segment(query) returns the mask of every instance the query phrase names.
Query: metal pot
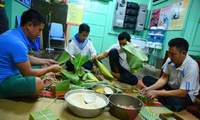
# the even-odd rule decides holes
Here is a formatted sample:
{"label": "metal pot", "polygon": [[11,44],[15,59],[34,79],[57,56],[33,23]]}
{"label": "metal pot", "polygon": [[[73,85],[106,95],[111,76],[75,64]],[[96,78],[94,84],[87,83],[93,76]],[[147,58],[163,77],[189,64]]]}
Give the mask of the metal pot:
{"label": "metal pot", "polygon": [[[84,90],[80,89],[82,90],[72,90],[65,94],[65,100],[67,101],[67,105],[70,111],[74,114],[80,117],[89,118],[98,116],[103,113],[105,107],[108,105],[109,101],[107,97],[102,94],[96,92],[92,90]],[[94,93],[98,96],[102,98],[104,101],[105,99],[106,104],[104,106],[97,108],[94,109],[82,108],[70,103],[67,99],[68,96],[73,94],[77,94],[75,93]]]}
{"label": "metal pot", "polygon": [[[117,94],[118,92],[118,90],[114,87],[109,85],[105,85],[97,84],[99,85],[94,85],[91,87],[93,91],[94,90],[96,92],[97,92],[96,89],[100,88],[104,89],[105,87],[109,87],[113,92],[113,94]],[[108,94],[99,92],[98,93],[104,94],[102,95],[110,96],[112,94]]]}
{"label": "metal pot", "polygon": [[[110,114],[120,119],[128,120],[132,120],[136,118],[139,112],[143,106],[143,102],[137,98],[129,95],[123,94],[114,94],[109,96],[110,104]],[[119,105],[123,105],[130,106],[128,105],[134,106],[135,109],[128,109],[121,107],[117,106]]]}

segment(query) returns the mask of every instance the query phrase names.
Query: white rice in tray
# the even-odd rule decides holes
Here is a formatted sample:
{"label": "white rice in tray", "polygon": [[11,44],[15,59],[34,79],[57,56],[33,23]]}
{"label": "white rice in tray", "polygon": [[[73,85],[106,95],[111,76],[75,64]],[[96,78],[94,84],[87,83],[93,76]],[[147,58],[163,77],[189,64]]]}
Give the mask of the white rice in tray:
{"label": "white rice in tray", "polygon": [[97,97],[96,101],[91,103],[86,104],[84,101],[85,95],[89,93],[75,93],[77,94],[72,94],[67,97],[67,101],[72,104],[79,107],[84,108],[90,109],[99,108],[105,106],[106,103],[105,100],[98,96]]}

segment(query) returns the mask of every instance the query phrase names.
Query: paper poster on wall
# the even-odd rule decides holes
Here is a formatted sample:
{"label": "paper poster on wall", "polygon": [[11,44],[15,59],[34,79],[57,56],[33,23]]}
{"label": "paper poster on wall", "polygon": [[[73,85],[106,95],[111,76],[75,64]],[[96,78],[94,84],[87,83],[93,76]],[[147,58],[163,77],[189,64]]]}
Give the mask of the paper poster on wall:
{"label": "paper poster on wall", "polygon": [[153,26],[157,26],[158,24],[160,13],[161,9],[155,9],[157,10],[153,10],[152,13],[151,18],[150,25],[149,29],[150,28]]}
{"label": "paper poster on wall", "polygon": [[69,4],[68,5],[68,11],[67,20],[67,24],[79,26],[82,22],[83,13],[84,7],[83,5]]}
{"label": "paper poster on wall", "polygon": [[176,3],[173,4],[173,6],[171,14],[171,18],[168,30],[181,30],[183,26],[187,10],[189,2],[189,0],[183,0],[181,1],[180,1]]}
{"label": "paper poster on wall", "polygon": [[167,30],[168,29],[171,17],[170,17],[172,9],[172,5],[170,6],[169,6],[162,8],[160,14],[159,19],[158,26],[162,26],[163,27]]}
{"label": "paper poster on wall", "polygon": [[79,26],[82,22],[84,8],[85,0],[69,0],[67,1],[68,3],[68,9],[67,20],[67,24]]}

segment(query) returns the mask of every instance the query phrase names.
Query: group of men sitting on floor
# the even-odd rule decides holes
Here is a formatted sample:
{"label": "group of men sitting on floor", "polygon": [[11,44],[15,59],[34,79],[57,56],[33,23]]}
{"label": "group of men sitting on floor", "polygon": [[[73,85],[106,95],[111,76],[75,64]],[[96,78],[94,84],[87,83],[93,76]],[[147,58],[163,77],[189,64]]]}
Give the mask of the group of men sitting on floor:
{"label": "group of men sitting on floor", "polygon": [[[41,79],[46,73],[51,72],[59,72],[61,68],[56,61],[49,59],[43,59],[34,57],[28,55],[28,51],[30,46],[28,39],[36,39],[43,29],[46,22],[44,18],[40,13],[35,10],[30,9],[30,10],[24,12],[21,18],[21,23],[19,27],[7,31],[0,35],[0,98],[10,98],[19,96],[23,96],[36,95],[41,92],[44,88],[44,84]],[[148,87],[142,89],[141,93],[147,97],[151,99],[158,97],[159,102],[160,102],[165,106],[170,106],[168,108],[174,111],[180,111],[184,109],[189,105],[194,103],[196,95],[198,95],[199,87],[199,68],[197,63],[187,54],[189,46],[187,41],[182,38],[174,38],[168,42],[169,47],[168,51],[169,57],[165,63],[162,68],[163,72],[162,76],[158,80],[149,76],[145,76],[143,79],[143,83]],[[86,24],[80,24],[78,33],[71,39],[70,39],[65,50],[72,56],[70,60],[66,62],[67,70],[72,70],[75,68],[71,62],[79,52],[82,56],[90,54],[91,60],[84,64],[83,67],[87,69],[92,69],[98,74],[97,67],[93,61],[97,60],[101,60],[109,56],[109,61],[111,70],[110,73],[118,80],[127,84],[136,85],[138,81],[138,79],[135,75],[131,73],[126,59],[127,55],[120,47],[127,45],[127,41],[130,42],[130,36],[127,32],[123,32],[118,35],[118,43],[111,46],[104,52],[98,55],[97,56],[96,51],[91,41],[88,37],[90,31],[90,27]],[[42,69],[32,69],[30,65],[42,65]],[[137,44],[133,46],[138,47]]]}

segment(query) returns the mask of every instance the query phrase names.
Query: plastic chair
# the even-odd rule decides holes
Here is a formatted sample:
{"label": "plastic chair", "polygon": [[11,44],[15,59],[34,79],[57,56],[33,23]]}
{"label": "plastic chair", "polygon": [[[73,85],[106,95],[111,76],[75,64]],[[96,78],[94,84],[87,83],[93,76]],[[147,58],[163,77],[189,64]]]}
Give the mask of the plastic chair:
{"label": "plastic chair", "polygon": [[49,36],[48,43],[48,49],[50,54],[50,50],[53,48],[58,48],[59,49],[61,48],[59,47],[51,47],[51,40],[59,41],[63,41],[63,47],[61,49],[64,49],[65,37],[63,30],[63,25],[59,23],[56,23],[52,22],[50,28]]}
{"label": "plastic chair", "polygon": [[[16,19],[16,27],[20,26],[21,20],[21,16],[18,16],[17,14]],[[36,52],[39,52],[40,50],[36,42],[36,38],[35,40],[31,40],[28,42],[32,41],[31,42],[35,43],[36,48]],[[33,54],[33,52],[32,48],[30,48],[32,52]],[[40,38],[40,36],[37,37]],[[31,44],[31,43],[30,42],[30,44]]]}
{"label": "plastic chair", "polygon": [[20,26],[21,20],[21,16],[16,16],[16,27]]}

